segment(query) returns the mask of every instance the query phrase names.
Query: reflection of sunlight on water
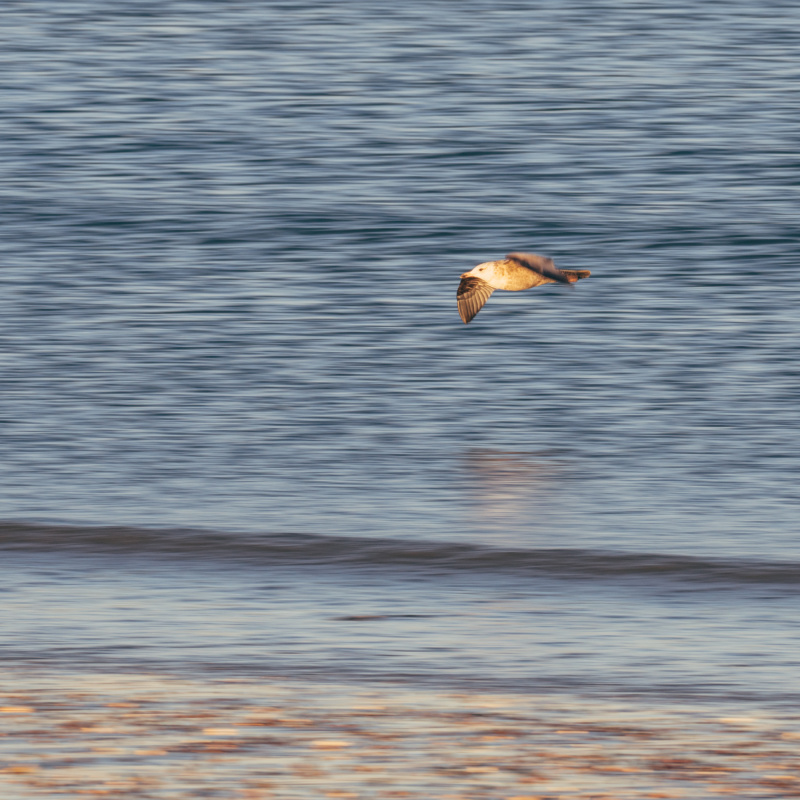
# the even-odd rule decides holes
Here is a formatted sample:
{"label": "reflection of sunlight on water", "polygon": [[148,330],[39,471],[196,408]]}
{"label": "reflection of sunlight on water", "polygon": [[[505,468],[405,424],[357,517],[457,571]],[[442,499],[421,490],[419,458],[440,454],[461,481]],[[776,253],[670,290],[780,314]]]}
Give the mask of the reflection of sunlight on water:
{"label": "reflection of sunlight on water", "polygon": [[518,530],[523,527],[527,530],[537,529],[545,524],[553,521],[554,501],[559,492],[558,465],[551,461],[537,460],[535,454],[512,451],[488,450],[472,450],[466,456],[464,461],[470,513],[474,521],[484,528],[509,531]]}

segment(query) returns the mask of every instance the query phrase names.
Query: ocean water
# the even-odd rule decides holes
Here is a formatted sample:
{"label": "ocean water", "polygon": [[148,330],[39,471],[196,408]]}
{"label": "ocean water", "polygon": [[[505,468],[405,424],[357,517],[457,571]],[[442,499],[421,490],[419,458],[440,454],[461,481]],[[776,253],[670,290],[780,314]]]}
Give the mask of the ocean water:
{"label": "ocean water", "polygon": [[[7,663],[301,676],[520,691],[561,691],[749,705],[794,704],[800,699],[797,603],[800,592],[800,286],[798,275],[800,11],[795,4],[596,2],[341,2],[126,2],[8,2],[0,32],[2,74],[0,220],[0,530],[1,652]],[[593,276],[575,286],[494,295],[469,327],[458,318],[454,297],[460,272],[514,250],[541,252]]]}

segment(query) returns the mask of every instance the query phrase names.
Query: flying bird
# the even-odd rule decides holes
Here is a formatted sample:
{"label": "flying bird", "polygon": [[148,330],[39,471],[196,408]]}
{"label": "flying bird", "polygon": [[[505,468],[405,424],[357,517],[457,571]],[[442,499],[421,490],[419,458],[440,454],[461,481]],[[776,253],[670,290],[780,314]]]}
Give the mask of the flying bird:
{"label": "flying bird", "polygon": [[462,274],[457,293],[457,303],[460,316],[465,324],[470,322],[480,310],[495,290],[519,291],[554,282],[571,284],[590,275],[589,270],[562,270],[556,267],[552,259],[538,254],[516,252],[507,255],[505,259],[481,263],[471,270]]}

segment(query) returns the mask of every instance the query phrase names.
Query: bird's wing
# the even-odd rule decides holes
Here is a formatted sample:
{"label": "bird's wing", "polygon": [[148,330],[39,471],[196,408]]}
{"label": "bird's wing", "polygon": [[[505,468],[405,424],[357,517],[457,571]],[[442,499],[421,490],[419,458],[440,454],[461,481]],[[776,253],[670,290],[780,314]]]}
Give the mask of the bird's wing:
{"label": "bird's wing", "polygon": [[551,280],[563,283],[569,283],[573,282],[563,271],[556,267],[550,258],[536,254],[529,253],[515,252],[507,255],[507,258]]}
{"label": "bird's wing", "polygon": [[465,324],[470,322],[483,306],[494,290],[486,281],[476,277],[466,277],[461,280],[457,292],[457,301],[459,314]]}

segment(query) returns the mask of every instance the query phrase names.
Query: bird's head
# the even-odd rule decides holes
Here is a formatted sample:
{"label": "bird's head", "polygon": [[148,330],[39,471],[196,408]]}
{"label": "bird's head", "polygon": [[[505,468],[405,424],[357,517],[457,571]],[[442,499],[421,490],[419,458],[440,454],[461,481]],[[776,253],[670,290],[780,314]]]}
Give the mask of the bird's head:
{"label": "bird's head", "polygon": [[473,277],[481,278],[485,280],[492,276],[494,262],[485,262],[478,265],[471,270],[462,274],[460,278]]}

